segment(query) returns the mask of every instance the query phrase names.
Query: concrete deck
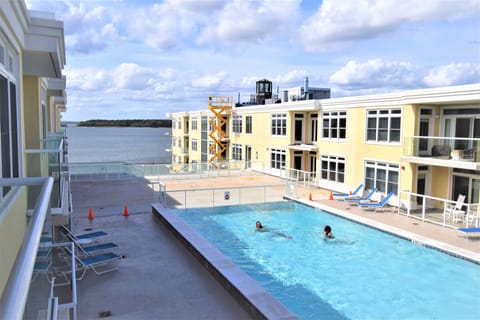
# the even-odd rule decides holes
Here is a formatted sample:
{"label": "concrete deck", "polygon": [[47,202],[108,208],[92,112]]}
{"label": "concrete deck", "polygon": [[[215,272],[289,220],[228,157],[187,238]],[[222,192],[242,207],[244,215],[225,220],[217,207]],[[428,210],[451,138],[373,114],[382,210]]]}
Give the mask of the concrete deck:
{"label": "concrete deck", "polygon": [[[119,270],[99,276],[89,270],[84,280],[78,282],[78,319],[97,319],[101,312],[111,312],[109,319],[247,319],[251,317],[240,305],[202,266],[152,213],[153,193],[147,180],[129,180],[76,182],[72,183],[73,205],[73,228],[76,233],[100,229],[110,233],[106,240],[115,242],[120,246],[116,252],[126,257],[117,263]],[[358,221],[369,224],[417,241],[442,248],[446,251],[456,252],[473,260],[480,261],[480,241],[461,238],[455,230],[416,220],[398,214],[365,212],[342,201],[328,200],[328,190],[300,190],[300,195],[306,204],[318,206],[336,214],[342,214]],[[267,176],[221,177],[212,179],[182,180],[165,181],[168,190],[193,189],[264,185],[277,185],[285,183],[281,179]],[[88,220],[88,212],[91,207],[95,216],[92,221]],[[129,209],[130,216],[124,218],[123,213],[125,204]],[[269,201],[281,200],[281,191],[277,200],[270,197]],[[311,192],[314,201],[306,200]]]}

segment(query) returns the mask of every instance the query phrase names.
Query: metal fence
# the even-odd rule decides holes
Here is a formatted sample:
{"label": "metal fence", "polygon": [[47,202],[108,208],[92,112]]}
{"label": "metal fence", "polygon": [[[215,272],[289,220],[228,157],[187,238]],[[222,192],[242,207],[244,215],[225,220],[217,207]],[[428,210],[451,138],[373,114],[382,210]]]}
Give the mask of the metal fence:
{"label": "metal fence", "polygon": [[153,183],[154,197],[154,201],[159,202],[162,206],[175,209],[183,209],[199,207],[210,207],[259,203],[282,201],[284,194],[284,185],[254,186],[216,188],[201,189],[181,190],[166,190],[165,186],[161,183]]}
{"label": "metal fence", "polygon": [[480,203],[458,203],[456,201],[425,195],[413,193],[409,191],[404,190],[400,192],[398,208],[398,213],[410,217],[423,221],[441,225],[445,227],[451,227],[453,228],[479,226],[480,222]]}

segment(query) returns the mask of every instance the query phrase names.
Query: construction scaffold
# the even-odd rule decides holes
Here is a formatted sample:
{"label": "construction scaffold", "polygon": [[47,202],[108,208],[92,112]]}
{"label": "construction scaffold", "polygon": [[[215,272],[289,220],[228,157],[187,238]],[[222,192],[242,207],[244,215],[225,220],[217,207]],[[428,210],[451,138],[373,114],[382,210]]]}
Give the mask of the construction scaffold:
{"label": "construction scaffold", "polygon": [[224,159],[223,155],[226,149],[226,137],[225,126],[227,119],[226,111],[231,110],[232,106],[232,97],[218,97],[208,97],[209,103],[208,108],[214,115],[209,119],[209,123],[212,129],[209,134],[209,136],[213,141],[213,143],[209,145],[209,149],[212,156],[209,161],[217,169],[225,159]]}

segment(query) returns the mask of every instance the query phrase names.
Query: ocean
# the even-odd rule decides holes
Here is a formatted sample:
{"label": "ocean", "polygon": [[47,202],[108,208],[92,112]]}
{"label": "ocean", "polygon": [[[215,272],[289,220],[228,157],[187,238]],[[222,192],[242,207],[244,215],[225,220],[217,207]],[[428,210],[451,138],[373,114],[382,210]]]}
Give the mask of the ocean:
{"label": "ocean", "polygon": [[165,150],[171,148],[171,128],[152,128],[110,127],[106,128],[92,127],[68,127],[66,130],[68,141],[68,159],[69,163],[119,162],[134,163],[171,163],[171,153]]}

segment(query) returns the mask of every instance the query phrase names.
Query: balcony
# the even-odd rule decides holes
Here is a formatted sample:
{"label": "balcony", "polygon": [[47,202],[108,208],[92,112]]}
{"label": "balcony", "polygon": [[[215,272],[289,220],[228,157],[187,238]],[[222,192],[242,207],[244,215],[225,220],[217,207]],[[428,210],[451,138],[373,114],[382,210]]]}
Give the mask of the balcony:
{"label": "balcony", "polygon": [[480,170],[480,138],[462,138],[414,136],[413,137],[403,137],[403,151],[401,161],[424,165],[432,165],[448,167],[452,167],[470,170]]}

